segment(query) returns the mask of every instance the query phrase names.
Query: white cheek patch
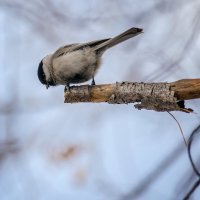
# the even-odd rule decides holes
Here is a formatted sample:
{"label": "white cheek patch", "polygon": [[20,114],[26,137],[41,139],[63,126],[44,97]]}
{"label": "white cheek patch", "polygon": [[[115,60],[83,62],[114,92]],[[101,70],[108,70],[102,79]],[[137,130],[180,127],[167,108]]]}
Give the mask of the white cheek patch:
{"label": "white cheek patch", "polygon": [[44,62],[43,65],[43,70],[47,81],[48,80],[50,79],[50,73],[48,67]]}
{"label": "white cheek patch", "polygon": [[43,70],[45,74],[46,80],[49,80],[51,77],[49,69],[50,69],[50,65],[51,55],[47,55],[43,60]]}

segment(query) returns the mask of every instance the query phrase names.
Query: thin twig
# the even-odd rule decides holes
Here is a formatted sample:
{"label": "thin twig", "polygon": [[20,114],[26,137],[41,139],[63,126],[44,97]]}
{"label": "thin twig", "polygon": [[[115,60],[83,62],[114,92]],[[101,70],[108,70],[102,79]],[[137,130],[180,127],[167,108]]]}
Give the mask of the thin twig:
{"label": "thin twig", "polygon": [[196,189],[200,184],[200,179],[198,179],[195,183],[190,190],[183,199],[184,200],[188,200]]}
{"label": "thin twig", "polygon": [[196,135],[196,134],[200,133],[200,124],[192,133],[189,138],[188,143],[188,154],[191,164],[196,175],[200,178],[200,173],[196,166],[195,165],[195,164],[192,158],[191,153],[191,149],[192,143],[194,139],[194,138]]}
{"label": "thin twig", "polygon": [[184,200],[188,200],[192,194],[193,194],[196,189],[200,184],[200,173],[195,164],[192,158],[191,153],[191,149],[192,143],[194,139],[195,135],[200,133],[200,124],[192,133],[189,138],[188,143],[188,147],[187,147],[189,159],[193,168],[193,169],[195,173],[198,177],[198,180],[197,180],[189,191],[183,199]]}
{"label": "thin twig", "polygon": [[174,115],[169,112],[168,111],[169,115],[173,116],[172,117],[176,122],[179,127],[180,131],[184,141],[186,148],[187,146],[187,142],[185,137],[181,126],[177,119],[174,117]]}

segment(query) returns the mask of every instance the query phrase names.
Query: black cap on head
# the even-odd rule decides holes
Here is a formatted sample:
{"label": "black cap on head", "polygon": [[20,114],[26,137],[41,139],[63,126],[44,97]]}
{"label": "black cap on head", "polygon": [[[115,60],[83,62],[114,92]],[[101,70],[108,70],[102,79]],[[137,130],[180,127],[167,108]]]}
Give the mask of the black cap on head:
{"label": "black cap on head", "polygon": [[37,74],[38,74],[38,78],[42,84],[47,84],[45,75],[43,69],[43,64],[42,60],[39,64]]}

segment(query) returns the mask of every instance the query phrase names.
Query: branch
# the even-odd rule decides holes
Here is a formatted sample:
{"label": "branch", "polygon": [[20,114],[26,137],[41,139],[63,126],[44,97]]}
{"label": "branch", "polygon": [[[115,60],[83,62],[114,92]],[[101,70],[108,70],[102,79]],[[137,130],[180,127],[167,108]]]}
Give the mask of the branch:
{"label": "branch", "polygon": [[95,103],[106,102],[112,104],[119,104],[138,103],[134,105],[138,110],[143,109],[159,111],[181,111],[189,113],[193,111],[193,110],[189,108],[185,108],[184,104],[184,100],[200,98],[200,79],[184,79],[169,83],[146,83],[126,82],[111,84],[97,85],[93,86],[87,85],[76,86],[72,86],[69,90],[65,91],[65,103],[91,102]]}

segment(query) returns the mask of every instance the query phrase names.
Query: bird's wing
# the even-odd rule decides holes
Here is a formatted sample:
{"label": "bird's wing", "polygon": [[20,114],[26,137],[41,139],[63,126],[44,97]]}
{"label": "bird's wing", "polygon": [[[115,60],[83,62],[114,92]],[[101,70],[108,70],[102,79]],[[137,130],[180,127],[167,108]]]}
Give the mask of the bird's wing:
{"label": "bird's wing", "polygon": [[56,58],[61,56],[67,53],[78,50],[82,49],[86,47],[94,47],[105,42],[109,40],[110,38],[106,39],[97,40],[85,43],[76,44],[72,44],[66,45],[62,47],[61,46],[58,50],[57,49],[53,55],[53,58]]}
{"label": "bird's wing", "polygon": [[69,52],[70,52],[70,49],[74,46],[79,45],[77,44],[69,44],[64,46],[63,46],[56,50],[53,55],[53,58],[56,58],[60,56]]}

